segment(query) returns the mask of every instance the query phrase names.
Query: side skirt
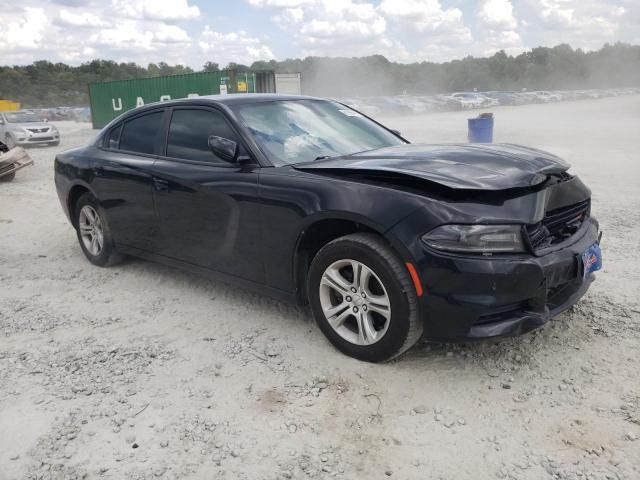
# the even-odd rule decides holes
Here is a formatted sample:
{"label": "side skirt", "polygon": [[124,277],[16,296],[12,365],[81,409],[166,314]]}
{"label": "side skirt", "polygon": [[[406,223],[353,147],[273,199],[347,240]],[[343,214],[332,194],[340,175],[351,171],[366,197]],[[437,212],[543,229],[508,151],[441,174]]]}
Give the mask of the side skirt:
{"label": "side skirt", "polygon": [[292,304],[299,305],[299,299],[295,292],[289,292],[274,288],[267,285],[255,282],[233,275],[206,268],[176,259],[168,257],[137,248],[124,245],[118,244],[115,249],[120,253],[140,258],[173,267],[207,278],[238,286],[258,294],[270,297],[283,302]]}

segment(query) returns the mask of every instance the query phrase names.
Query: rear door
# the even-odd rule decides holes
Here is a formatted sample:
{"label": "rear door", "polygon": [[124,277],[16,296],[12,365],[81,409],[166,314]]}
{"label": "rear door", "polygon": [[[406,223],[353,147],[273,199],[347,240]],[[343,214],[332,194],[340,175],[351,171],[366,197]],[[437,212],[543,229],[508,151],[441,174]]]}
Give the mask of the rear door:
{"label": "rear door", "polygon": [[151,168],[157,157],[162,137],[162,128],[165,108],[145,112],[118,124],[111,128],[105,136],[105,142],[92,161],[93,180],[92,186],[96,195],[107,214],[107,218],[116,243],[148,251],[155,251],[157,246],[156,241],[158,227],[153,200],[153,179]]}
{"label": "rear door", "polygon": [[223,112],[212,107],[173,107],[166,133],[166,149],[153,166],[155,204],[160,225],[161,253],[166,256],[203,267],[238,276],[258,282],[264,282],[264,275],[259,236],[259,210],[258,185],[259,167],[255,165],[240,165],[226,161],[214,155],[208,145],[208,138],[212,135],[221,136],[242,145],[241,139]]}

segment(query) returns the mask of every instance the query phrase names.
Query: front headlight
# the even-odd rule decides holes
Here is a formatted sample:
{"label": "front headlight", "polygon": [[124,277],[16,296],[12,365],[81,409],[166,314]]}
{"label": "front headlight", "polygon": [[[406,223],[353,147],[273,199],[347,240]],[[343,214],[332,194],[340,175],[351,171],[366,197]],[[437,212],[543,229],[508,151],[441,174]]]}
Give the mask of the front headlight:
{"label": "front headlight", "polygon": [[29,133],[27,129],[23,127],[15,126],[11,127],[8,129],[13,133],[21,135],[27,134]]}
{"label": "front headlight", "polygon": [[511,253],[524,252],[525,248],[522,238],[522,227],[518,225],[443,225],[422,236],[422,241],[432,248],[443,251],[467,253]]}

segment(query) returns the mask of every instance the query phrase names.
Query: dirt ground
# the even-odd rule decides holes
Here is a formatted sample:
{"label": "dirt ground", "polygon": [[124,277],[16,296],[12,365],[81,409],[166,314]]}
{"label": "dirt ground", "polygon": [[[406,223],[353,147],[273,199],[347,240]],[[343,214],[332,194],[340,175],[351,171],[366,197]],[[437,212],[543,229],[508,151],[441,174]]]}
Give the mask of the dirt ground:
{"label": "dirt ground", "polygon": [[[53,158],[58,148],[31,148],[36,165],[20,172],[13,183],[0,185],[0,479],[274,479],[305,478],[382,479],[639,479],[640,471],[640,165],[640,95],[572,103],[496,108],[496,140],[536,146],[564,156],[593,191],[593,211],[603,226],[604,267],[584,300],[535,333],[517,338],[456,346],[422,342],[399,360],[381,366],[362,363],[343,356],[329,345],[306,312],[236,288],[134,258],[114,268],[100,269],[86,262],[58,203],[53,182]],[[465,141],[467,112],[386,119],[413,141],[438,142]],[[62,150],[85,142],[96,133],[83,124],[61,123]]]}

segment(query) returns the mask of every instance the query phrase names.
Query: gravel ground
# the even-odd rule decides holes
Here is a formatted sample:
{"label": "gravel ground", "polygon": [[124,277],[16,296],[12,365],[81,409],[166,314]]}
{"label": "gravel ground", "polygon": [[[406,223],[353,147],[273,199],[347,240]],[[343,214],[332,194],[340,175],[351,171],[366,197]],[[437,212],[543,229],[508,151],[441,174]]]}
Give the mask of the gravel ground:
{"label": "gravel ground", "polygon": [[[640,479],[640,298],[639,252],[640,212],[640,96],[571,103],[496,108],[496,140],[542,147],[567,158],[593,191],[594,211],[604,228],[604,268],[589,293],[579,304],[537,332],[518,338],[456,346],[420,343],[401,359],[386,365],[365,364],[340,355],[325,340],[305,311],[231,287],[163,266],[133,259],[111,269],[94,268],[85,260],[58,203],[52,179],[55,148],[32,148],[35,166],[19,172],[14,183],[0,185],[0,479],[186,479],[391,478],[410,479]],[[465,141],[465,112],[387,119],[415,142]],[[83,124],[61,123],[62,150],[88,141],[95,133]]]}

